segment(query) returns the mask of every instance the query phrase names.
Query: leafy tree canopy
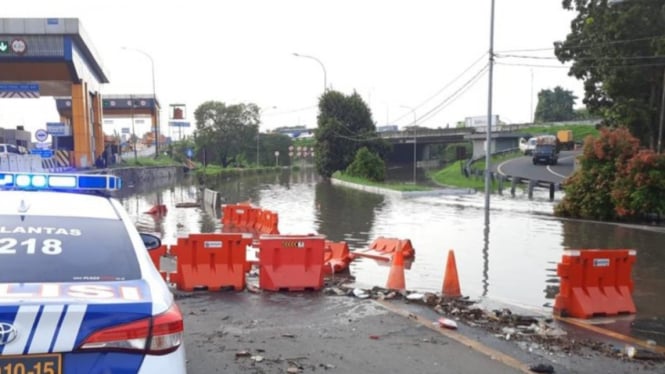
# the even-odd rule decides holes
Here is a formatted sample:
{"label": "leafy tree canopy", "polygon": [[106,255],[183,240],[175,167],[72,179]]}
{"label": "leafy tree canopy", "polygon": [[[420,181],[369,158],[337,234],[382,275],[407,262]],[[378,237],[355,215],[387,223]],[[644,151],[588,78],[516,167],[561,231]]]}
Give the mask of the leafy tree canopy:
{"label": "leafy tree canopy", "polygon": [[576,98],[572,92],[558,86],[553,90],[541,90],[538,95],[538,103],[536,108],[535,117],[535,122],[554,122],[567,121],[575,119],[575,112],[573,108]]}
{"label": "leafy tree canopy", "polygon": [[657,140],[665,64],[665,0],[562,0],[563,9],[576,11],[577,15],[571,23],[571,31],[563,42],[555,42],[555,53],[560,62],[573,62],[569,74],[583,81],[585,92],[583,102],[592,114],[602,116],[610,126],[625,125],[644,144],[653,147]]}
{"label": "leafy tree canopy", "polygon": [[246,160],[248,154],[253,154],[255,146],[255,140],[260,119],[260,108],[254,104],[244,104],[228,105],[222,102],[214,101],[207,101],[199,106],[195,111],[196,128],[194,132],[194,138],[198,152],[205,154],[206,162],[214,162],[225,167],[231,164],[239,164],[241,158]]}
{"label": "leafy tree canopy", "polygon": [[359,95],[355,91],[350,97],[336,91],[327,91],[319,100],[318,126],[315,132],[316,145],[315,160],[318,173],[325,177],[330,177],[334,172],[344,170],[350,165],[358,149],[366,147],[371,151],[378,154],[383,158],[389,149],[389,144],[381,139],[378,135],[370,110]]}

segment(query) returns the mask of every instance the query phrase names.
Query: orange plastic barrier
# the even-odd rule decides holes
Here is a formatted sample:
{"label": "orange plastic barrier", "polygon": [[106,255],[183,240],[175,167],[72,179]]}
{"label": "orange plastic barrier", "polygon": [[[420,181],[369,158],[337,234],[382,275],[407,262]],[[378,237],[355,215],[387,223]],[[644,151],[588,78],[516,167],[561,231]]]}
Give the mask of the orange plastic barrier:
{"label": "orange plastic barrier", "polygon": [[351,259],[348,245],[345,241],[339,242],[335,242],[327,240],[325,241],[324,258],[324,270],[325,274],[331,274],[338,273],[347,269]]}
{"label": "orange plastic barrier", "polygon": [[265,234],[279,234],[278,227],[278,213],[267,210],[263,210],[246,203],[232,205],[223,205],[222,210],[223,214],[221,220],[224,227],[222,231],[227,232],[231,232],[230,228],[238,228]]}
{"label": "orange plastic barrier", "polygon": [[177,272],[171,274],[170,279],[179,290],[192,291],[199,288],[211,290],[211,291],[231,287],[238,291],[244,289],[245,285],[246,253],[247,247],[251,242],[251,236],[239,233],[213,233],[209,234],[192,234],[186,238],[179,238],[176,245],[170,247],[170,253],[177,257]]}
{"label": "orange plastic barrier", "polygon": [[248,205],[236,205],[234,208],[233,220],[232,225],[245,228],[250,227],[249,223],[251,219],[251,212],[254,208]]}
{"label": "orange plastic barrier", "polygon": [[166,273],[162,271],[161,270],[161,257],[167,254],[167,246],[162,244],[159,248],[152,249],[148,251],[151,259],[157,270],[159,270],[163,278],[166,279]]}
{"label": "orange plastic barrier", "polygon": [[587,249],[583,250],[570,250],[562,256],[562,262],[557,265],[557,274],[560,278],[560,290],[555,300],[554,313],[558,315],[579,318],[591,318],[597,316],[605,316],[623,314],[634,314],[636,310],[632,297],[633,288],[632,273],[632,267],[636,257],[636,251],[627,249],[615,250]]}
{"label": "orange plastic barrier", "polygon": [[225,225],[232,225],[234,218],[233,216],[234,210],[235,205],[224,204],[223,206],[222,204],[222,224]]}
{"label": "orange plastic barrier", "polygon": [[285,290],[294,291],[300,291],[309,289],[318,290],[322,288],[324,283],[323,261],[324,257],[325,237],[321,236],[275,235],[261,235],[259,242],[259,287],[266,290],[277,291]]}
{"label": "orange plastic barrier", "polygon": [[352,258],[359,257],[366,257],[381,261],[392,261],[392,256],[395,251],[401,251],[404,260],[408,260],[414,257],[415,251],[409,239],[388,238],[384,237],[379,237],[370,244],[369,249],[361,251],[355,251],[351,253]]}
{"label": "orange plastic barrier", "polygon": [[147,214],[164,216],[167,212],[167,207],[164,205],[154,205],[152,208],[145,212]]}
{"label": "orange plastic barrier", "polygon": [[260,232],[264,234],[279,234],[278,225],[278,214],[275,212],[267,210],[263,210],[261,216]]}

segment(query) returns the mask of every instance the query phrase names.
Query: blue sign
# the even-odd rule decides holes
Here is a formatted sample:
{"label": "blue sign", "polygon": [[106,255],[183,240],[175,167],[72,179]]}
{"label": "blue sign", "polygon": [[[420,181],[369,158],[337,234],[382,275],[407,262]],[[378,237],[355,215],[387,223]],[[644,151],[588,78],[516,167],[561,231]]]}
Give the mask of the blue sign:
{"label": "blue sign", "polygon": [[45,142],[48,136],[48,132],[42,129],[38,129],[40,130],[36,130],[35,135],[35,139],[39,141],[40,142]]}
{"label": "blue sign", "polygon": [[169,121],[169,126],[174,127],[190,127],[190,122],[186,121]]}
{"label": "blue sign", "polygon": [[6,84],[0,84],[0,91],[13,92],[39,92],[39,85],[37,84],[17,84],[10,83]]}
{"label": "blue sign", "polygon": [[55,136],[62,136],[66,135],[66,131],[65,124],[61,122],[47,122],[47,132],[52,135]]}
{"label": "blue sign", "polygon": [[193,155],[192,149],[190,149],[188,148],[186,152],[187,153],[187,157],[191,159]]}
{"label": "blue sign", "polygon": [[31,155],[32,154],[40,155],[43,158],[49,158],[53,157],[53,150],[51,149],[45,149],[35,148],[30,151]]}
{"label": "blue sign", "polygon": [[124,134],[130,134],[130,129],[129,127],[125,127],[121,129],[121,133]]}

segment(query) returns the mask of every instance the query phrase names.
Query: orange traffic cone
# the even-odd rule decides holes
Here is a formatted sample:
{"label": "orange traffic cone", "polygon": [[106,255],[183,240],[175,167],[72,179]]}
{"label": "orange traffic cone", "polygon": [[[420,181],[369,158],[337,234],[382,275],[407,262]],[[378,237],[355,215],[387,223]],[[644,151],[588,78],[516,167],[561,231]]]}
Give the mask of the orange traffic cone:
{"label": "orange traffic cone", "polygon": [[388,278],[386,285],[387,289],[404,291],[406,289],[405,284],[404,265],[403,254],[400,250],[393,252],[393,259]]}
{"label": "orange traffic cone", "polygon": [[453,249],[449,250],[443,284],[442,291],[443,296],[448,297],[460,297],[461,294],[458,276],[456,266],[454,252]]}

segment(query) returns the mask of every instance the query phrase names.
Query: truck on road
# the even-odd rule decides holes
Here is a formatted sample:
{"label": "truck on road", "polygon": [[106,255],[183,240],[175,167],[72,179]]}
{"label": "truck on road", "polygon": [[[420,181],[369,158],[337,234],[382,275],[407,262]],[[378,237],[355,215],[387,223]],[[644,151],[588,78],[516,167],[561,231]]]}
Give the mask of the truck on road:
{"label": "truck on road", "polygon": [[558,140],[560,145],[560,149],[571,150],[573,150],[575,146],[572,130],[558,130],[556,136]]}
{"label": "truck on road", "polygon": [[532,161],[534,165],[540,164],[555,165],[558,163],[558,157],[561,145],[556,135],[541,135],[536,138],[536,145],[533,151]]}

